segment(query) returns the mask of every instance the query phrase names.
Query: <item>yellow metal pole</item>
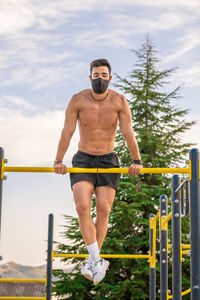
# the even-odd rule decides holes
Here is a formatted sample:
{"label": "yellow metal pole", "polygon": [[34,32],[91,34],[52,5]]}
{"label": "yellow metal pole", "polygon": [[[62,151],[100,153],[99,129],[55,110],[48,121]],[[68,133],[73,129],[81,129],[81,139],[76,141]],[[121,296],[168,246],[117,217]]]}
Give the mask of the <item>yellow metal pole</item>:
{"label": "yellow metal pole", "polygon": [[155,216],[154,219],[156,222],[158,218],[159,220],[160,214],[160,209]]}
{"label": "yellow metal pole", "polygon": [[40,282],[44,283],[47,281],[44,279],[19,279],[13,278],[15,279],[9,278],[11,279],[7,278],[0,278],[0,282]]}
{"label": "yellow metal pole", "polygon": [[191,291],[190,287],[189,289],[183,292],[182,291],[182,296],[183,296],[191,292]]}
{"label": "yellow metal pole", "polygon": [[5,297],[0,297],[0,300],[16,300],[14,299],[19,300],[46,300],[46,297],[7,297],[3,296]]}
{"label": "yellow metal pole", "polygon": [[190,244],[185,244],[181,247],[184,249],[190,249]]}
{"label": "yellow metal pole", "polygon": [[190,253],[190,250],[189,249],[187,250],[182,251],[182,255],[184,255]]}
{"label": "yellow metal pole", "polygon": [[[67,173],[128,173],[128,168],[109,168],[105,169],[101,168],[97,169],[98,168],[67,168]],[[146,173],[148,174],[152,173],[150,174],[156,173],[154,174],[174,173],[189,174],[189,168],[142,168],[140,172],[142,174]],[[4,166],[4,172],[44,172],[53,173],[55,172],[54,168],[50,167],[18,167]]]}
{"label": "yellow metal pole", "polygon": [[[108,254],[100,254],[101,257],[106,258],[124,258],[131,259],[135,258],[142,259],[149,259],[150,257],[149,253],[148,255],[136,255],[138,254],[130,255],[124,255],[118,254],[114,255]],[[53,253],[53,257],[69,257],[84,258],[88,257],[88,254],[63,254]]]}
{"label": "yellow metal pole", "polygon": [[172,212],[170,212],[170,214],[166,217],[163,218],[162,224],[165,225],[172,217]]}

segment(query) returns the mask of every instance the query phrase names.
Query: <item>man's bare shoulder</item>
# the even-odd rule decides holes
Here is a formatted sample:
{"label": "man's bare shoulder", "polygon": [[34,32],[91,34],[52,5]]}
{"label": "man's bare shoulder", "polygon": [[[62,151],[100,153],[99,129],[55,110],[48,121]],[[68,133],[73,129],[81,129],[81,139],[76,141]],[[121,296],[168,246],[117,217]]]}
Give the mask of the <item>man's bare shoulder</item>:
{"label": "man's bare shoulder", "polygon": [[126,101],[127,103],[126,97],[124,95],[117,92],[111,89],[109,89],[109,91],[111,95],[112,100],[116,103],[117,103],[121,106],[123,106]]}
{"label": "man's bare shoulder", "polygon": [[77,99],[81,97],[82,98],[83,97],[87,97],[89,95],[90,91],[90,89],[85,89],[83,90],[82,90],[76,93],[74,96],[76,96]]}
{"label": "man's bare shoulder", "polygon": [[90,89],[86,89],[82,90],[73,95],[72,98],[74,102],[74,103],[78,104],[80,100],[83,101],[83,98],[87,98],[88,97],[90,93]]}
{"label": "man's bare shoulder", "polygon": [[86,90],[82,90],[78,92],[73,95],[70,102],[72,103],[70,104],[76,107],[78,107],[79,103],[82,103],[83,102],[83,98],[84,98],[88,97],[89,93],[90,90],[88,89],[84,89]]}

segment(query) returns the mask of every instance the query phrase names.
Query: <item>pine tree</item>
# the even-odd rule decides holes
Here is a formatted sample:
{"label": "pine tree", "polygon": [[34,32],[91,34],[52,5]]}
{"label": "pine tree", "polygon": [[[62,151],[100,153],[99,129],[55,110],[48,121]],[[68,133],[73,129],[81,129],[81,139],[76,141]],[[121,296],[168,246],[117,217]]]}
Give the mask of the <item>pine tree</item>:
{"label": "pine tree", "polygon": [[[144,167],[179,167],[186,157],[192,144],[181,142],[181,134],[190,128],[194,123],[185,120],[189,110],[182,110],[172,104],[172,100],[179,100],[180,86],[170,92],[165,92],[168,77],[177,70],[175,68],[159,71],[158,66],[158,59],[155,55],[155,51],[148,35],[140,50],[131,50],[137,56],[137,62],[135,67],[125,79],[116,74],[117,82],[114,86],[119,89],[126,95],[132,115],[133,127],[138,143]],[[149,238],[149,213],[157,213],[160,195],[165,194],[169,197],[171,192],[169,186],[171,176],[158,174],[142,174],[138,176],[122,175],[120,186],[110,215],[108,233],[102,248],[102,253],[141,254],[146,254],[149,248],[148,242]],[[66,274],[59,270],[55,271],[54,275],[61,279],[55,283],[55,292],[59,295],[67,294],[66,299],[117,299],[149,299],[149,265],[146,260],[114,259],[110,260],[110,267],[104,280],[95,288],[92,283],[80,275],[79,269],[81,260],[75,259],[64,259],[65,261],[75,263],[76,266],[72,273]],[[85,248],[78,227],[78,219],[71,217],[67,217],[68,223],[65,228],[65,237],[71,241],[69,245],[58,244],[58,252],[86,253]],[[117,133],[115,150],[121,162],[121,166],[128,167],[131,163],[132,159],[125,142],[119,131]],[[187,289],[189,285],[189,266],[185,263],[184,268],[185,275],[183,288]],[[184,219],[183,226],[184,232],[188,233],[189,229],[188,219]],[[182,242],[186,242],[185,237],[184,233]],[[93,206],[93,216],[95,217],[94,204]]]}

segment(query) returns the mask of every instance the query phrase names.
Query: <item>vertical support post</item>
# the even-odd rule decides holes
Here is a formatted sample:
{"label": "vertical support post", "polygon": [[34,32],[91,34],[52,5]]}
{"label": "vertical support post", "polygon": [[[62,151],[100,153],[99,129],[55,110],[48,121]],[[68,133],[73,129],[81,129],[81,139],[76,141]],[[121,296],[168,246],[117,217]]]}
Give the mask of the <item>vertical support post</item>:
{"label": "vertical support post", "polygon": [[[167,249],[168,231],[168,225],[166,222],[164,227],[163,225],[162,227],[162,222],[160,221],[161,226],[160,233],[160,299],[165,300],[167,300],[168,288],[168,256]],[[168,215],[167,200],[168,200],[166,195],[161,195],[160,198],[160,217],[161,219]]]}
{"label": "vertical support post", "polygon": [[47,257],[47,279],[46,296],[46,300],[51,300],[52,288],[52,259],[53,241],[53,222],[54,218],[53,214],[49,214],[48,225],[48,240]]}
{"label": "vertical support post", "polygon": [[200,178],[199,171],[200,173],[199,166],[199,149],[191,149],[189,156],[191,169],[190,180],[190,219],[191,241],[191,258],[190,262],[191,286],[191,299],[193,300],[200,299]]}
{"label": "vertical support post", "polygon": [[184,207],[184,184],[181,188],[181,216],[184,216],[185,212]]}
{"label": "vertical support post", "polygon": [[186,201],[185,212],[185,216],[188,216],[189,214],[190,209],[189,200],[189,185],[188,181],[186,181],[185,186],[185,197]]}
{"label": "vertical support post", "polygon": [[181,300],[182,298],[182,294],[181,296],[182,291],[181,260],[180,252],[181,242],[181,209],[180,196],[180,192],[175,192],[178,187],[180,184],[180,179],[179,177],[176,173],[172,178],[172,288],[173,300]]}
{"label": "vertical support post", "polygon": [[3,183],[3,179],[2,168],[4,156],[4,151],[2,147],[0,147],[0,237],[1,235],[1,223],[2,207],[2,197]]}
{"label": "vertical support post", "polygon": [[151,256],[149,262],[150,260],[150,281],[149,290],[150,300],[156,300],[156,271],[154,258],[153,247],[153,238],[154,230],[156,230],[156,228],[154,228],[154,219],[155,215],[154,214],[150,214],[149,219],[149,248]]}

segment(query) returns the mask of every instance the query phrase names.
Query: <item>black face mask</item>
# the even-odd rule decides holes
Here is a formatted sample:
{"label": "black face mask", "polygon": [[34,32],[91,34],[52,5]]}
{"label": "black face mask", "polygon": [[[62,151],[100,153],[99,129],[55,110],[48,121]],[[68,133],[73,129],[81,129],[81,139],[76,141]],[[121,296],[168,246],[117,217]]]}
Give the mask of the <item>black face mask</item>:
{"label": "black face mask", "polygon": [[105,80],[100,77],[96,79],[92,79],[92,87],[95,93],[100,94],[104,93],[108,87],[109,81]]}

